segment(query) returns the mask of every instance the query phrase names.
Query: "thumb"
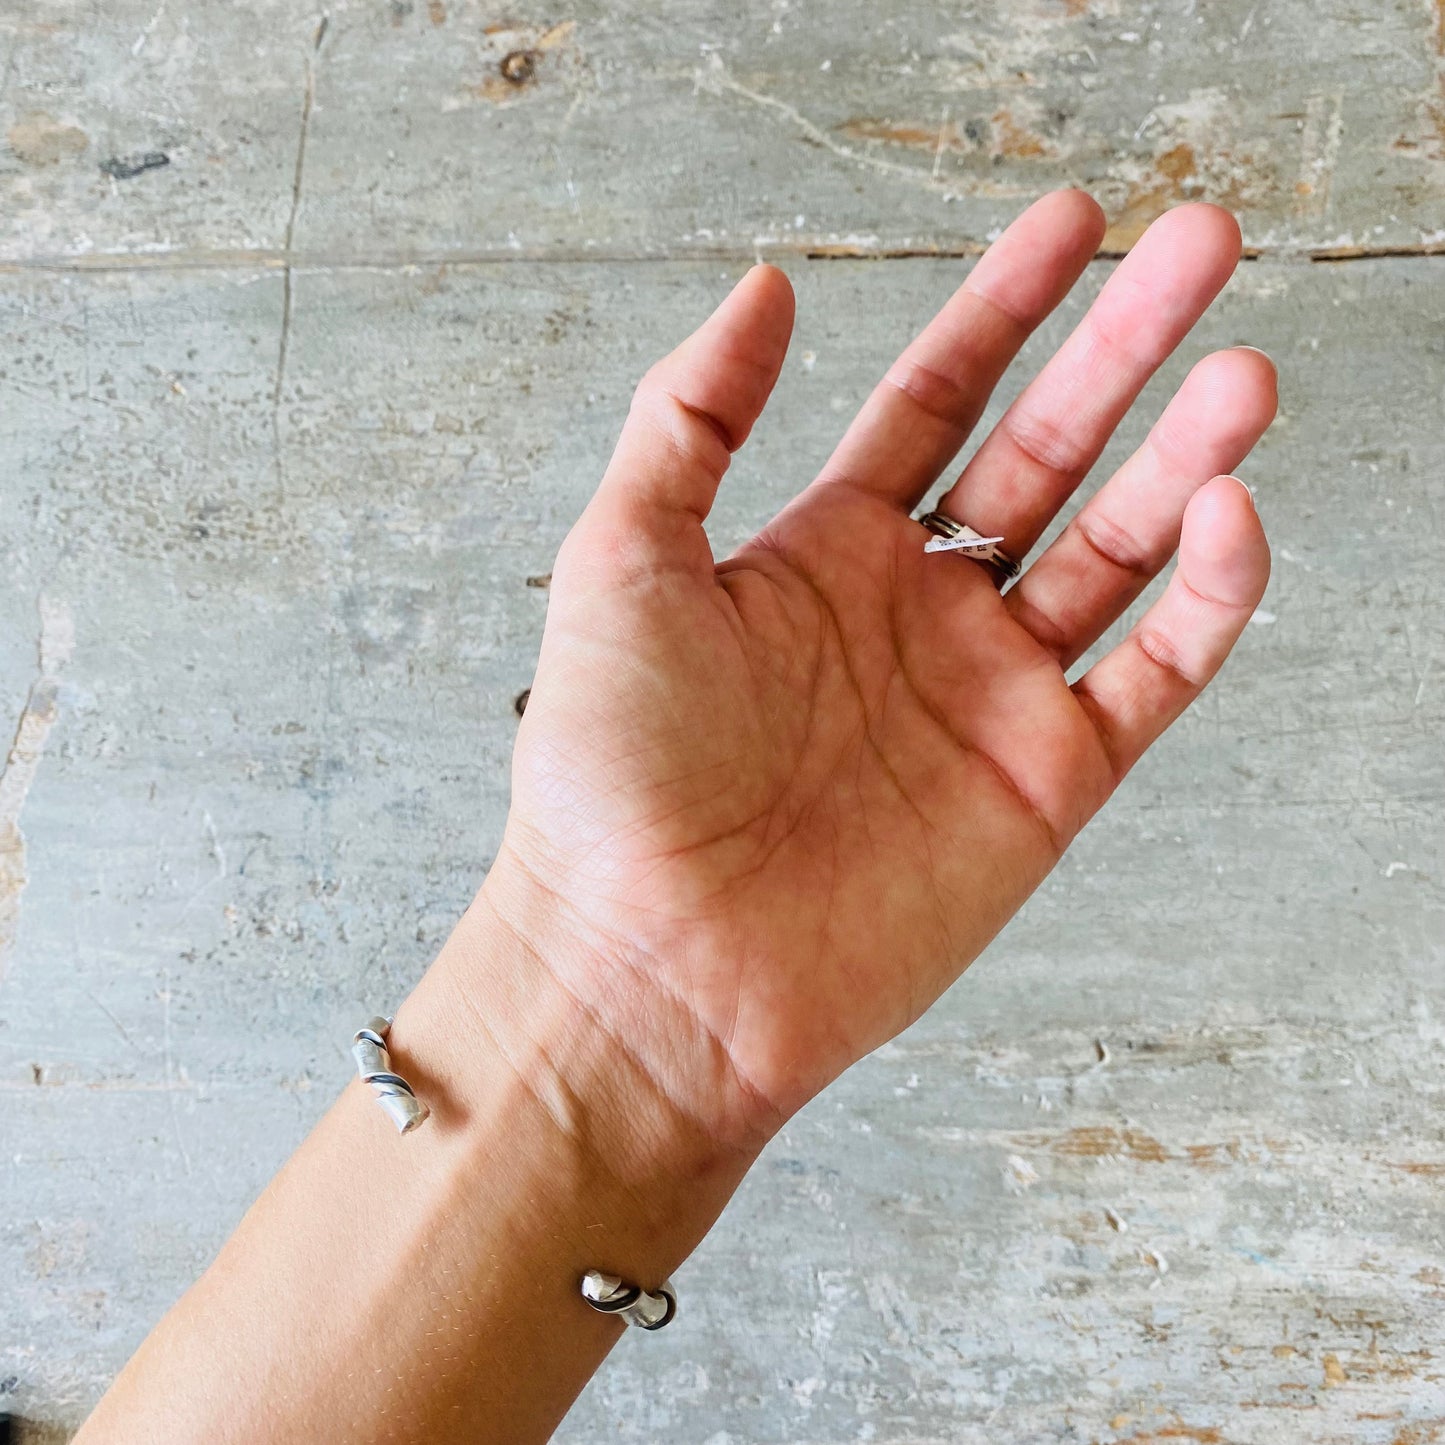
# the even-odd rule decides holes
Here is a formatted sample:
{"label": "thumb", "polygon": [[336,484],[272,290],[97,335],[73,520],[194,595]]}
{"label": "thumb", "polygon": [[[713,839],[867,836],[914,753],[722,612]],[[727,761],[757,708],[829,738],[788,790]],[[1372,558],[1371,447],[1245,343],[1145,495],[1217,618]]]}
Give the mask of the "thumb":
{"label": "thumb", "polygon": [[698,330],[647,372],[638,387],[614,453],[581,530],[597,542],[606,537],[629,553],[638,548],[648,567],[712,565],[702,528],[733,452],[742,445],[763,408],[779,375],[791,334],[794,312],[793,292],[785,275],[773,266],[754,266]]}

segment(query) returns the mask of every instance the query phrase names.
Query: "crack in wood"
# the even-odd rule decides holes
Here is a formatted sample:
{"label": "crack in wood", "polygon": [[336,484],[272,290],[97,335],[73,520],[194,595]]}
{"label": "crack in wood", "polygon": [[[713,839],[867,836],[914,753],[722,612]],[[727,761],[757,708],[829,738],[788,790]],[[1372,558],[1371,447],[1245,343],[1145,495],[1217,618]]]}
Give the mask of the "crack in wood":
{"label": "crack in wood", "polygon": [[[293,272],[403,271],[446,267],[452,269],[521,264],[572,265],[746,263],[759,259],[843,260],[974,259],[988,248],[984,241],[966,241],[951,245],[838,243],[799,239],[704,247],[694,246],[651,252],[600,247],[564,248],[535,247],[461,252],[400,253],[366,256],[294,253],[284,249],[153,253],[105,253],[80,256],[41,256],[0,261],[0,276],[50,273],[72,275],[145,272],[226,271],[280,271],[283,277],[283,343],[288,340],[291,313],[290,283]],[[1336,263],[1360,260],[1433,258],[1445,254],[1445,237],[1414,243],[1372,244],[1335,243],[1317,246],[1244,246],[1242,260],[1289,264]],[[1094,256],[1095,261],[1117,261],[1128,253],[1128,248],[1103,247]],[[273,397],[278,403],[286,352],[280,349]]]}
{"label": "crack in wood", "polygon": [[293,309],[293,240],[302,197],[306,150],[315,92],[315,55],[319,50],[326,33],[329,17],[323,15],[313,38],[312,54],[306,58],[304,86],[290,204],[281,253],[283,277],[282,317],[272,398],[271,423],[275,476],[278,492],[285,492],[279,415],[289,347]]}

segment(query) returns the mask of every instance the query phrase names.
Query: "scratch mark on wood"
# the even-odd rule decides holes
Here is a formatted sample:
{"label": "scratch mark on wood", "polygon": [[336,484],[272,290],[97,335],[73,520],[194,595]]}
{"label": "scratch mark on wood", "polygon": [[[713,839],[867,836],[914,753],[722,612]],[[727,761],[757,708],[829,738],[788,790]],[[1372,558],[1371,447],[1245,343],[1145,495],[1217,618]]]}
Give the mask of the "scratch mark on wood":
{"label": "scratch mark on wood", "polygon": [[1330,96],[1314,96],[1309,99],[1301,137],[1301,166],[1296,188],[1295,212],[1300,215],[1319,216],[1327,212],[1343,134],[1342,97],[1338,94]]}
{"label": "scratch mark on wood", "polygon": [[935,181],[939,178],[942,163],[945,135],[949,127],[949,108],[945,105],[939,127],[937,143],[934,149],[931,175]]}
{"label": "scratch mark on wood", "polygon": [[110,1020],[119,1036],[136,1052],[143,1055],[147,1052],[136,1042],[126,1030],[118,1017],[98,998],[92,992],[86,991],[86,996]]}
{"label": "scratch mark on wood", "polygon": [[[733,77],[719,55],[711,53],[705,65],[694,70],[694,92],[720,96],[731,94],[782,117],[800,131],[807,140],[855,166],[898,177],[949,198],[957,198],[960,193],[936,178],[933,174],[841,143],[792,105],[777,98],[747,87]],[[937,131],[917,129],[927,138],[923,143],[930,147],[937,143]],[[1007,194],[1024,194],[1022,187]],[[1004,189],[993,193],[1004,194]]]}
{"label": "scratch mark on wood", "polygon": [[280,408],[285,376],[293,309],[293,244],[303,188],[306,149],[315,91],[315,57],[325,36],[329,17],[323,16],[315,33],[311,54],[306,58],[304,87],[290,205],[282,246],[283,276],[282,316],[272,398],[271,419],[274,470],[278,492],[284,492],[284,475],[280,429]]}
{"label": "scratch mark on wood", "polygon": [[176,1100],[171,1024],[171,994],[169,969],[163,973],[163,985],[159,996],[162,1004],[163,1046],[165,1089],[172,1127],[187,1176],[192,1173],[192,1163],[182,1134]]}
{"label": "scratch mark on wood", "polygon": [[20,900],[28,878],[25,838],[20,828],[21,813],[36,776],[48,735],[58,715],[58,676],[74,648],[74,624],[67,606],[41,596],[38,602],[40,629],[38,648],[38,676],[29,691],[0,780],[0,979],[18,928]]}
{"label": "scratch mark on wood", "polygon": [[131,46],[131,55],[138,58],[161,19],[165,9],[166,0],[160,0],[156,10],[149,21],[143,28]]}

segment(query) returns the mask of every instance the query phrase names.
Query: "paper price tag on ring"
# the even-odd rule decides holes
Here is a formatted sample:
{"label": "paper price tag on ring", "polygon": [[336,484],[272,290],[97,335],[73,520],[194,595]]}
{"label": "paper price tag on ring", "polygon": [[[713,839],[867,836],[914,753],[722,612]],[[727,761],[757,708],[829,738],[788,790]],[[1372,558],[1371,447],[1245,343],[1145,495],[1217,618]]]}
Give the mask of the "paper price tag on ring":
{"label": "paper price tag on ring", "polygon": [[923,548],[927,552],[952,552],[989,565],[1005,582],[1019,573],[1019,564],[997,545],[1004,539],[1000,536],[986,537],[965,524],[941,512],[932,511],[916,519],[931,536]]}
{"label": "paper price tag on ring", "polygon": [[970,533],[954,537],[932,536],[925,544],[924,551],[930,553],[934,552],[961,551],[971,555],[987,556],[994,546],[1004,540],[1002,536],[994,537],[983,537]]}

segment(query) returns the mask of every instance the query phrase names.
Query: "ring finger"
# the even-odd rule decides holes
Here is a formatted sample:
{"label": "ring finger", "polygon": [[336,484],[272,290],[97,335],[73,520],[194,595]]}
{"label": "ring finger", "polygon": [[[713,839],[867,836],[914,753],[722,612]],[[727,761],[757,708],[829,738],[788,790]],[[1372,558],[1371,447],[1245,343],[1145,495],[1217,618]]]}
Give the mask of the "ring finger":
{"label": "ring finger", "polygon": [[1184,511],[1197,490],[1215,476],[1233,472],[1272,422],[1278,404],[1274,366],[1263,353],[1244,346],[1207,356],[1193,369],[1142,445],[1091,498],[1003,599],[1010,612],[1067,669],[1103,634],[1163,568],[1178,546]]}

